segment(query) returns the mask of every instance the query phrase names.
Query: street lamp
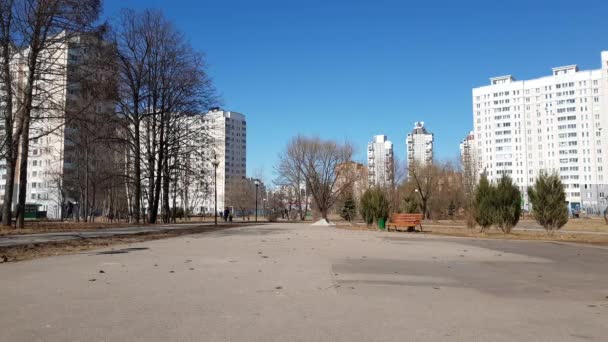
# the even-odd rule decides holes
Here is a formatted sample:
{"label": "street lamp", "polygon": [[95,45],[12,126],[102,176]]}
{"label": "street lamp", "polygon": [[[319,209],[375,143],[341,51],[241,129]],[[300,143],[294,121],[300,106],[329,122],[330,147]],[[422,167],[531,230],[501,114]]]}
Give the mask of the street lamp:
{"label": "street lamp", "polygon": [[260,183],[259,180],[256,180],[255,183],[255,190],[256,188],[255,195],[255,222],[259,221],[258,220],[258,188]]}
{"label": "street lamp", "polygon": [[219,161],[215,158],[212,162],[213,167],[214,165],[214,194],[215,198],[214,203],[215,208],[214,213],[214,223],[217,227],[217,218],[218,214],[217,209],[217,169],[219,165]]}

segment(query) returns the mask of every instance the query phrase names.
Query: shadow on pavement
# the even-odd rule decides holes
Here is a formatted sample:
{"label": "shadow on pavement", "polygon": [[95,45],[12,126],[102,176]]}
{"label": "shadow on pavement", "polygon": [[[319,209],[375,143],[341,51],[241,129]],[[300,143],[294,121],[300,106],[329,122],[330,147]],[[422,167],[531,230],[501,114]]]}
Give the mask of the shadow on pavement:
{"label": "shadow on pavement", "polygon": [[216,237],[239,236],[260,236],[276,234],[286,231],[281,228],[257,227],[244,227],[242,228],[237,228],[215,231],[205,235],[205,237]]}
{"label": "shadow on pavement", "polygon": [[130,252],[137,251],[146,250],[150,249],[147,247],[134,247],[130,248],[127,248],[115,250],[105,251],[98,252],[90,255],[103,255],[122,254],[126,254]]}

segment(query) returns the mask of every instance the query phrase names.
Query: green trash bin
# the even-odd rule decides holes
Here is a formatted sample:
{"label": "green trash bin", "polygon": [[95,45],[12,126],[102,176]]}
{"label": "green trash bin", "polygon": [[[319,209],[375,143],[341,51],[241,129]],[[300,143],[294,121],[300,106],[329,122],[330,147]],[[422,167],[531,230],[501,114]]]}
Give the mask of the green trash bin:
{"label": "green trash bin", "polygon": [[377,224],[378,224],[378,228],[382,230],[386,229],[385,228],[385,219],[383,218],[379,218]]}

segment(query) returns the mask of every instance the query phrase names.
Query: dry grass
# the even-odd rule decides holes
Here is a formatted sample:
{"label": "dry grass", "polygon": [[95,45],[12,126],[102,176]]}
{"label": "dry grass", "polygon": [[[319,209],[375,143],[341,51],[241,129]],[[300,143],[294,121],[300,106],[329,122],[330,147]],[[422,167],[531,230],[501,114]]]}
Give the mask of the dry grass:
{"label": "dry grass", "polygon": [[[567,231],[571,231],[576,232],[580,231],[593,232],[608,232],[608,226],[603,218],[595,217],[590,218],[570,219],[566,225],[560,230]],[[438,220],[434,221],[423,222],[423,226],[428,227],[437,227],[441,226],[450,227],[459,227],[466,228],[465,220]],[[533,219],[525,218],[518,223],[517,228],[534,228],[543,229]]]}
{"label": "dry grass", "polygon": [[533,240],[550,241],[573,242],[601,245],[608,245],[608,235],[592,234],[581,234],[556,232],[553,236],[549,236],[545,231],[515,231],[510,234],[505,234],[498,230],[492,230],[482,233],[476,229],[444,227],[446,228],[435,227],[425,229],[424,234],[435,235],[452,236],[476,238],[509,239],[507,240]]}
{"label": "dry grass", "polygon": [[[150,225],[146,223],[139,224],[124,222],[105,222],[101,221],[93,222],[80,222],[66,221],[62,222],[56,221],[47,221],[31,222],[25,222],[25,228],[19,229],[12,227],[0,226],[0,236],[9,235],[35,234],[39,233],[60,232],[85,231],[99,230],[103,229],[114,228],[129,227],[145,225]],[[206,218],[195,217],[185,220],[178,220],[177,223],[171,223],[174,224],[212,222],[214,218]]]}
{"label": "dry grass", "polygon": [[145,241],[162,239],[185,235],[203,233],[239,226],[238,224],[227,224],[218,226],[201,226],[185,229],[156,232],[147,232],[128,235],[98,238],[84,238],[62,241],[41,243],[4,247],[0,247],[0,263],[26,260],[49,256],[69,254],[73,254],[89,250],[103,248],[116,245],[136,243]]}
{"label": "dry grass", "polygon": [[[449,221],[442,224],[431,224],[423,225],[424,231],[415,233],[395,232],[395,234],[420,234],[475,238],[503,239],[512,240],[533,240],[559,242],[573,242],[608,246],[608,235],[604,234],[581,234],[556,232],[553,236],[549,236],[543,231],[515,231],[510,234],[504,234],[498,230],[492,230],[482,233],[477,229],[470,229],[456,223]],[[345,225],[341,224],[337,228],[352,230],[378,230],[375,226],[368,227],[364,224]]]}

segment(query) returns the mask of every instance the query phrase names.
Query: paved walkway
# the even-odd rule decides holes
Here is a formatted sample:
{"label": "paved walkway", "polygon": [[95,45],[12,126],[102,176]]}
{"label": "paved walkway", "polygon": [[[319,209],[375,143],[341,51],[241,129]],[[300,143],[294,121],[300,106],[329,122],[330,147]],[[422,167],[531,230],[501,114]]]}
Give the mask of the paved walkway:
{"label": "paved walkway", "polygon": [[171,230],[187,229],[195,226],[212,225],[214,223],[204,222],[198,223],[169,224],[163,225],[136,226],[117,228],[107,228],[96,230],[77,231],[65,232],[54,232],[34,234],[12,235],[0,236],[0,247],[57,241],[62,241],[83,238],[108,237],[120,235],[128,235],[147,232],[157,232]]}
{"label": "paved walkway", "polygon": [[608,250],[534,241],[480,240],[367,231],[353,231],[300,224],[274,224],[229,229],[74,254],[0,265],[0,328],[0,341],[261,341],[494,341],[605,341],[608,333],[608,274],[606,270]]}

